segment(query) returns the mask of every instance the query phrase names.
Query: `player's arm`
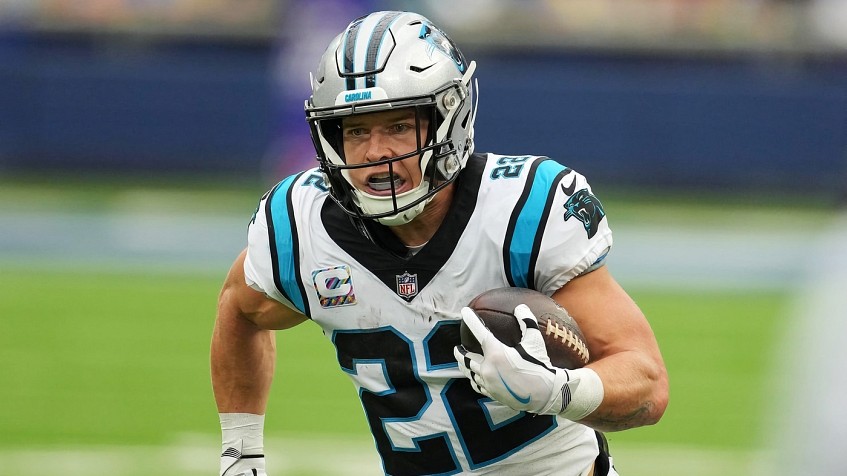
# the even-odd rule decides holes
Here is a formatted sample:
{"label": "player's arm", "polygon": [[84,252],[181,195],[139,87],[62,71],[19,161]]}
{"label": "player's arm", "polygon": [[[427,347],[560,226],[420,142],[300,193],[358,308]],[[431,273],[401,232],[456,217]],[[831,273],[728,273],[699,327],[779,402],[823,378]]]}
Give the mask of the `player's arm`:
{"label": "player's arm", "polygon": [[[262,442],[263,420],[273,375],[276,355],[274,329],[285,329],[303,322],[306,317],[252,289],[246,283],[243,269],[246,252],[242,252],[231,267],[219,296],[216,320],[211,343],[211,376],[214,395],[221,418],[224,443],[220,474],[237,474],[238,466],[264,468]],[[241,459],[252,455],[256,458]]]}
{"label": "player's arm", "polygon": [[470,352],[463,346],[457,346],[453,352],[460,369],[469,379],[474,390],[518,410],[541,414],[556,414],[603,431],[615,431],[654,423],[659,420],[667,404],[667,376],[654,336],[641,311],[603,267],[572,280],[552,295],[580,325],[593,359],[586,368],[570,369],[557,368],[552,365],[536,317],[527,305],[518,305],[514,311],[520,331],[520,342],[514,346],[506,345],[493,335],[469,306],[462,309],[462,319],[480,343],[482,353]]}
{"label": "player's arm", "polygon": [[231,267],[219,296],[216,320],[211,345],[211,364],[213,388],[219,412],[241,412],[263,414],[274,368],[275,348],[273,329],[285,329],[303,322],[306,317],[246,285],[243,268],[246,252],[242,252]]}
{"label": "player's arm", "polygon": [[668,375],[656,339],[642,311],[612,276],[606,267],[602,266],[596,270],[573,279],[551,296],[562,305],[577,322],[584,333],[590,352],[592,361],[588,366],[600,376],[603,388],[603,399],[598,408],[579,421],[600,431],[615,431],[656,423],[663,414],[668,402]]}

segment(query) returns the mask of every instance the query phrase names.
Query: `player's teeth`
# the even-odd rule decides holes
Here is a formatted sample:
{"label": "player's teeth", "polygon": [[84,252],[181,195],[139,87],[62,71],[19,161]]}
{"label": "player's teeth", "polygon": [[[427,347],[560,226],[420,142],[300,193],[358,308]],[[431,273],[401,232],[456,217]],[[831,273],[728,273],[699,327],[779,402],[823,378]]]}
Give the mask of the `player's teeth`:
{"label": "player's teeth", "polygon": [[392,176],[386,175],[378,175],[370,177],[368,181],[369,186],[373,189],[377,191],[382,191],[391,190],[392,184],[393,183],[395,189],[399,188],[403,182],[399,176],[395,174],[392,181]]}

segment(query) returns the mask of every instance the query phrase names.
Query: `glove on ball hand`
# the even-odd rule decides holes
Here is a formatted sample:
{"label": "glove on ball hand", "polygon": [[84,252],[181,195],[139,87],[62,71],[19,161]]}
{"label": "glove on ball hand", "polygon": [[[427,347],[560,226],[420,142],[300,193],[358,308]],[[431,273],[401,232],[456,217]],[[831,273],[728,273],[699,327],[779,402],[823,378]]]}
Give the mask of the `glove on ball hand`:
{"label": "glove on ball hand", "polygon": [[[499,340],[489,331],[471,308],[466,307],[461,310],[463,320],[481,345],[482,354],[471,352],[460,345],[453,350],[460,369],[469,380],[474,390],[516,410],[549,415],[559,414],[572,420],[582,419],[598,407],[603,397],[602,384],[594,371],[587,368],[574,370],[555,368],[550,362],[542,334],[539,330],[536,317],[526,305],[520,304],[514,311],[521,333],[520,342],[512,348]],[[585,386],[584,396],[570,408],[572,401],[581,385]]]}

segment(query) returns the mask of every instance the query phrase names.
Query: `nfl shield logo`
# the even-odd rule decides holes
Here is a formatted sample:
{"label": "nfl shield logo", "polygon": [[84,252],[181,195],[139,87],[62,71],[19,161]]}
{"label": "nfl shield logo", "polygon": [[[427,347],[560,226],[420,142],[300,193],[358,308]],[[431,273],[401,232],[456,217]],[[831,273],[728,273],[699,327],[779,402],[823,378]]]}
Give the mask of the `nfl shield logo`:
{"label": "nfl shield logo", "polygon": [[417,274],[410,274],[407,270],[404,274],[396,276],[397,290],[398,295],[406,299],[410,299],[418,293],[417,280]]}

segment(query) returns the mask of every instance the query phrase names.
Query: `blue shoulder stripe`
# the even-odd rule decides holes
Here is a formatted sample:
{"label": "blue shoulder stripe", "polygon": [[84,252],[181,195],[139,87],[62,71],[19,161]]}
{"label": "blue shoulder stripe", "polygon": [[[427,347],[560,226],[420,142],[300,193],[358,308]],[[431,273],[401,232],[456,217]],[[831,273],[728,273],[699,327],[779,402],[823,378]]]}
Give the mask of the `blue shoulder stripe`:
{"label": "blue shoulder stripe", "polygon": [[532,167],[523,192],[512,214],[506,234],[503,251],[506,276],[511,286],[533,289],[535,285],[533,276],[543,234],[543,229],[552,206],[552,200],[556,192],[555,185],[572,170],[550,159],[545,158],[534,163]]}
{"label": "blue shoulder stripe", "polygon": [[299,241],[291,203],[291,195],[292,185],[303,173],[288,177],[278,184],[272,191],[267,200],[266,209],[273,274],[275,284],[278,290],[305,315],[309,316],[308,303],[299,273]]}

